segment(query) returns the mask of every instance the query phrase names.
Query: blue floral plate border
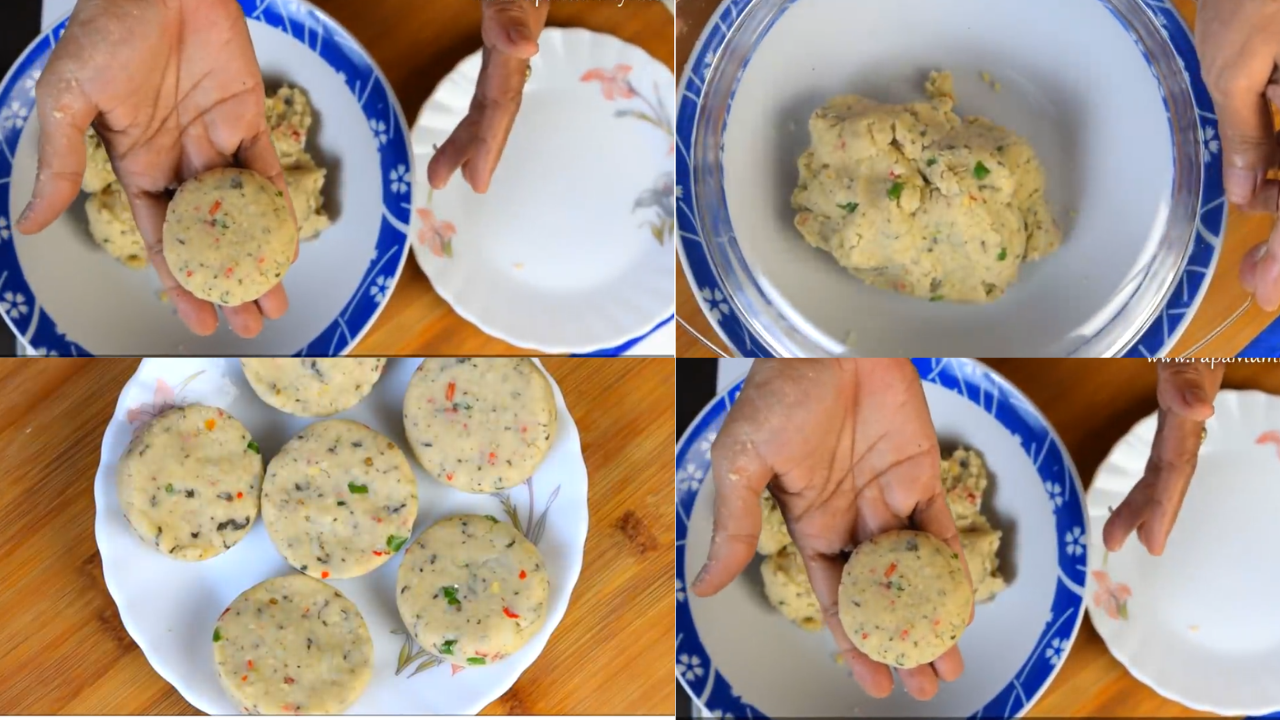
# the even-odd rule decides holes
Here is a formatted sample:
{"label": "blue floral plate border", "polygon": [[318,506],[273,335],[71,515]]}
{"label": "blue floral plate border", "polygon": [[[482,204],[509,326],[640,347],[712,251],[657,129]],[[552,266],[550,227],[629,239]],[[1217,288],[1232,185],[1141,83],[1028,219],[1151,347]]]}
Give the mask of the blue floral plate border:
{"label": "blue floral plate border", "polygon": [[[412,162],[406,120],[386,80],[368,52],[336,21],[304,0],[239,0],[249,22],[260,22],[298,40],[339,74],[365,113],[380,153],[383,213],[373,256],[353,295],[330,324],[294,355],[301,356],[330,356],[346,354],[370,326],[389,297],[389,291],[404,264],[408,251],[409,202],[398,200],[405,175],[412,170]],[[7,199],[0,204],[0,313],[13,332],[39,356],[90,356],[90,351],[60,331],[55,320],[42,307],[23,274],[13,240],[11,220],[14,210],[7,201],[15,150],[35,103],[35,83],[67,25],[67,17],[45,32],[27,48],[0,84],[0,190]]]}
{"label": "blue floral plate border", "polygon": [[[1009,718],[1023,715],[1048,686],[1075,637],[1084,615],[1084,587],[1086,580],[1084,540],[1089,535],[1082,483],[1062,442],[1039,410],[1010,382],[975,359],[913,359],[922,382],[936,384],[972,402],[1012,433],[1036,468],[1054,510],[1058,543],[1058,583],[1045,627],[1032,652],[1004,688],[969,717],[978,718]],[[745,699],[716,668],[701,640],[688,603],[685,547],[691,514],[699,492],[710,471],[710,447],[728,412],[742,390],[741,380],[712,401],[692,423],[677,446],[676,475],[676,670],[677,678],[695,700],[716,717],[764,718],[768,717]]]}
{"label": "blue floral plate border", "polygon": [[[1190,253],[1175,288],[1164,307],[1134,345],[1125,351],[1124,357],[1150,357],[1160,354],[1181,333],[1208,286],[1226,224],[1226,207],[1216,113],[1201,74],[1193,36],[1179,12],[1166,0],[1140,0],[1158,21],[1180,61],[1191,90],[1198,114],[1204,171],[1197,225]],[[691,154],[703,87],[710,69],[731,31],[753,0],[725,0],[712,18],[689,59],[678,87],[676,185],[678,244],[683,267],[698,302],[718,333],[737,353],[745,357],[765,357],[771,355],[767,345],[729,303],[719,278],[711,264],[694,207]]]}

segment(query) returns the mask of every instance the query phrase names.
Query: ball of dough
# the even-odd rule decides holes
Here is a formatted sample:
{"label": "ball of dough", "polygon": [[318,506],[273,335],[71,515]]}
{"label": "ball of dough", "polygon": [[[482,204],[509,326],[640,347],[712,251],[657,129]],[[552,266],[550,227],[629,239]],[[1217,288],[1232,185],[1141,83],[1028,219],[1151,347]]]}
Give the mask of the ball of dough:
{"label": "ball of dough", "polygon": [[531,477],[551,446],[556,431],[556,403],[550,383],[534,362],[526,358],[452,358],[424,360],[410,380],[404,403],[405,432],[414,456],[433,477],[450,486],[472,493],[489,493],[519,485]]}
{"label": "ball of dough", "polygon": [[950,73],[932,73],[925,88],[931,100],[907,105],[888,105],[855,95],[836,97],[814,112],[809,123],[811,146],[799,159],[799,184],[792,197],[796,227],[810,245],[828,252],[851,273],[871,285],[931,300],[983,303],[999,299],[1017,279],[1021,263],[1046,256],[1058,248],[1062,237],[1046,201],[1044,171],[1034,151],[1024,139],[982,117],[961,118],[953,112],[954,94]]}
{"label": "ball of dough", "polygon": [[91,238],[112,257],[130,269],[144,269],[148,264],[148,254],[124,190],[119,183],[113,182],[98,193],[90,196],[84,204]]}
{"label": "ball of dough", "polygon": [[353,407],[369,394],[385,368],[386,358],[248,358],[240,360],[246,379],[259,398],[276,409],[301,417],[328,417]]}
{"label": "ball of dough", "polygon": [[248,532],[259,510],[263,465],[260,453],[245,427],[222,409],[200,405],[172,408],[149,422],[131,441],[117,468],[117,491],[124,514],[134,531],[144,540],[166,554],[182,560],[204,560],[219,555],[240,541]]}
{"label": "ball of dough", "polygon": [[235,168],[220,168],[203,173],[183,184],[170,202],[163,230],[163,251],[168,265],[181,286],[197,297],[219,305],[232,306],[256,300],[281,281],[292,262],[298,238],[297,228],[283,193],[262,176],[250,170]]}
{"label": "ball of dough", "polygon": [[358,422],[334,419],[312,424],[288,442],[268,464],[262,492],[263,520],[273,544],[292,566],[313,577],[339,579],[361,576],[382,565],[409,540],[418,508],[417,482],[406,457],[388,438]]}
{"label": "ball of dough", "polygon": [[821,608],[812,588],[802,559],[795,545],[787,544],[779,551],[764,560],[760,567],[766,596],[772,606],[797,626],[808,631],[817,631],[823,627]]}
{"label": "ball of dough", "polygon": [[761,497],[762,528],[757,547],[757,553],[764,555],[774,555],[792,542],[783,516],[772,495],[766,490]]}
{"label": "ball of dough", "polygon": [[357,606],[340,592],[325,583],[303,575],[293,574],[266,580],[240,594],[219,618],[212,632],[214,660],[221,685],[247,714],[329,714],[342,712],[360,697],[372,676],[373,644],[366,624]]}
{"label": "ball of dough", "polygon": [[458,666],[490,665],[519,650],[539,631],[545,622],[550,585],[546,568],[538,548],[511,525],[491,516],[463,515],[445,519],[425,530],[407,551],[398,574],[396,596],[399,613],[410,633],[424,648]]}
{"label": "ball of dough", "polygon": [[839,615],[843,626],[856,647],[874,660],[896,667],[908,668],[932,662],[959,640],[971,616],[974,597],[958,554],[931,534],[909,530],[897,530],[885,533],[857,546],[844,569],[839,590]]}

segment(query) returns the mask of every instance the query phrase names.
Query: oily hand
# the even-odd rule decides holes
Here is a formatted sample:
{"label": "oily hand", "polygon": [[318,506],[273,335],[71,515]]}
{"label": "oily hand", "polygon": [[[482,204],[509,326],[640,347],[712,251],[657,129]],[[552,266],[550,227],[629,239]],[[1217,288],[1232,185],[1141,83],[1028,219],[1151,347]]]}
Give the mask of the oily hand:
{"label": "oily hand", "polygon": [[1153,556],[1162,554],[1196,468],[1205,423],[1214,413],[1213,403],[1222,383],[1225,364],[1207,361],[1188,363],[1162,363],[1158,365],[1158,424],[1150,455],[1143,476],[1107,520],[1103,530],[1104,544],[1109,551],[1117,552],[1135,529],[1140,542]]}
{"label": "oily hand", "polygon": [[[1273,74],[1280,59],[1280,4],[1271,0],[1200,0],[1197,15],[1196,38],[1203,74],[1218,115],[1224,170],[1224,184],[1229,201],[1252,211],[1276,214],[1280,197],[1280,182],[1266,179],[1267,172],[1275,166],[1278,158],[1275,128],[1268,101],[1280,105],[1280,88]],[[1259,244],[1245,257],[1240,270],[1240,280],[1263,308],[1271,312],[1280,307],[1280,227],[1275,227],[1267,243]]]}
{"label": "oily hand", "polygon": [[[219,325],[215,308],[180,287],[162,255],[162,229],[168,202],[167,191],[203,171],[237,163],[266,177],[289,198],[280,163],[272,145],[265,117],[264,86],[242,11],[236,0],[80,0],[36,87],[40,131],[38,175],[32,198],[16,225],[23,234],[37,234],[64,212],[77,198],[86,166],[85,133],[94,123],[129,201],[153,266],[183,322],[196,334],[210,335]],[[244,338],[259,334],[265,318],[278,318],[289,308],[284,288],[277,285],[255,302],[223,309],[231,329]]]}
{"label": "oily hand", "polygon": [[[715,521],[709,558],[691,588],[699,597],[714,594],[730,583],[752,561],[761,529],[760,495],[769,485],[803,559],[827,625],[848,661],[855,679],[871,696],[884,697],[893,690],[892,671],[854,648],[838,618],[838,590],[844,563],[843,555],[855,545],[887,531],[911,526],[937,535],[964,558],[940,478],[939,447],[918,375],[908,360],[862,360],[757,360],[713,445],[711,454],[715,491]],[[963,660],[954,646],[932,664],[898,671],[909,694],[927,700],[937,692],[939,678],[951,682],[963,672]]]}
{"label": "oily hand", "polygon": [[548,0],[491,0],[484,0],[482,28],[483,43],[482,64],[476,89],[467,115],[438,149],[427,167],[427,178],[432,188],[442,189],[460,166],[465,181],[479,194],[487,191],[519,110],[531,58],[538,52],[537,40],[545,25],[550,4]]}

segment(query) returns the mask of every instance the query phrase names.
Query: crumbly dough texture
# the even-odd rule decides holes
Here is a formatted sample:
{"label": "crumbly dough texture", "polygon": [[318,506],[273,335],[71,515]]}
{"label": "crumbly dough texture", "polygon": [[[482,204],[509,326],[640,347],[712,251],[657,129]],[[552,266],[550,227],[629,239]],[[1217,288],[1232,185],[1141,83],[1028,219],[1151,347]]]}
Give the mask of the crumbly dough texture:
{"label": "crumbly dough texture", "polygon": [[792,543],[784,518],[774,498],[766,489],[761,496],[762,529],[757,545],[757,553],[764,555],[773,555]]}
{"label": "crumbly dough texture", "polygon": [[1046,202],[1044,171],[1034,151],[1024,139],[982,117],[961,118],[953,112],[954,96],[951,73],[931,73],[925,89],[931,101],[889,106],[857,95],[835,97],[813,113],[809,123],[811,146],[799,159],[799,184],[792,197],[796,227],[810,245],[828,252],[850,272],[871,285],[935,301],[986,303],[1000,298],[1017,279],[1020,265],[1053,253],[1061,244],[1061,233]]}
{"label": "crumbly dough texture", "polygon": [[761,565],[761,571],[766,596],[771,605],[790,621],[806,631],[817,631],[823,627],[822,612],[809,580],[801,557],[794,544],[788,544],[765,559]]}
{"label": "crumbly dough texture", "polygon": [[91,238],[111,256],[130,269],[144,269],[148,264],[147,251],[124,190],[118,182],[113,182],[86,200],[85,207]]}
{"label": "crumbly dough texture", "polygon": [[292,566],[312,577],[340,579],[361,576],[382,565],[409,540],[418,508],[417,481],[405,455],[387,437],[355,421],[332,419],[312,424],[288,442],[268,465],[262,491],[263,520],[274,546]]}
{"label": "crumbly dough texture", "polygon": [[489,493],[519,485],[531,477],[551,446],[555,434],[557,410],[551,384],[534,362],[526,358],[452,358],[424,360],[412,376],[404,401],[405,432],[413,453],[424,468],[440,482],[473,493]]}
{"label": "crumbly dough texture", "polygon": [[82,182],[82,192],[93,194],[101,192],[117,180],[102,140],[91,127],[87,132],[85,137],[87,162],[86,169]]}
{"label": "crumbly dough texture", "polygon": [[117,466],[117,492],[125,517],[139,537],[173,558],[191,561],[204,560],[219,555],[239,542],[248,532],[258,513],[263,472],[263,460],[247,429],[222,409],[200,405],[172,408],[149,422],[132,440]]}
{"label": "crumbly dough texture", "polygon": [[297,230],[282,193],[264,177],[252,171],[236,168],[220,168],[203,173],[183,184],[170,202],[165,220],[163,250],[168,266],[182,286],[197,297],[223,306],[233,306],[256,300],[282,280],[293,259]]}
{"label": "crumbly dough texture", "polygon": [[967,626],[974,600],[959,555],[932,534],[910,530],[897,530],[882,534],[857,546],[845,567],[839,591],[839,613],[842,624],[855,646],[874,660],[896,667],[909,668],[932,662],[958,641]]}
{"label": "crumbly dough texture", "polygon": [[406,552],[396,583],[397,608],[412,636],[427,650],[460,666],[479,666],[493,664],[522,648],[545,623],[550,584],[545,564],[536,546],[511,525],[492,516],[462,515],[445,519],[425,530]]}
{"label": "crumbly dough texture", "polygon": [[371,679],[373,644],[366,623],[355,604],[332,586],[304,575],[293,574],[264,581],[240,594],[219,618],[212,632],[214,659],[221,685],[246,714],[320,714],[341,713],[358,699]]}
{"label": "crumbly dough texture", "polygon": [[971,449],[959,448],[948,458],[942,459],[941,474],[948,504],[959,531],[962,547],[969,569],[976,601],[980,603],[989,601],[1006,588],[1006,582],[999,572],[997,553],[1002,535],[1001,531],[993,529],[987,518],[981,514],[982,497],[989,483],[989,472],[980,454]]}
{"label": "crumbly dough texture", "polygon": [[241,360],[242,368],[248,382],[260,399],[276,409],[301,417],[327,417],[353,407],[369,394],[385,368],[386,358],[247,358]]}

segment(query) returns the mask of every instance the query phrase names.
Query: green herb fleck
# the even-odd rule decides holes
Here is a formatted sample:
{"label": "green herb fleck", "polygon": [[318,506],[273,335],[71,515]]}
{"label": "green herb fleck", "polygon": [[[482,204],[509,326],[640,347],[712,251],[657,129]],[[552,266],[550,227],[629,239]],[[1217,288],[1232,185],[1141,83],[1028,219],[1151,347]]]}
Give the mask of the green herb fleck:
{"label": "green herb fleck", "polygon": [[250,441],[247,446],[247,448],[257,454],[261,454],[259,445],[254,441]]}
{"label": "green herb fleck", "polygon": [[896,201],[900,198],[904,185],[902,182],[898,181],[893,183],[889,189],[887,194],[890,199]]}
{"label": "green herb fleck", "polygon": [[165,492],[168,494],[174,494],[175,492],[174,486],[170,483],[165,486]]}
{"label": "green herb fleck", "polygon": [[485,515],[484,517],[489,520],[495,523],[499,522],[499,521],[495,516],[491,515]]}
{"label": "green herb fleck", "polygon": [[930,297],[930,302],[936,302],[944,300],[944,296],[940,295],[934,295]]}
{"label": "green herb fleck", "polygon": [[486,663],[485,658],[475,657],[466,658],[468,665],[478,666],[479,665],[485,665]]}
{"label": "green herb fleck", "polygon": [[1007,256],[1007,250],[1002,247],[997,257],[997,261],[1002,261],[1006,260]]}
{"label": "green herb fleck", "polygon": [[936,157],[930,157],[926,162],[927,167],[931,167],[937,164],[938,160]]}
{"label": "green herb fleck", "polygon": [[349,491],[354,494],[368,494],[368,487],[365,485],[359,485],[353,482],[349,482],[348,487]]}
{"label": "green herb fleck", "polygon": [[393,534],[388,536],[387,541],[387,547],[393,552],[399,551],[407,541],[408,538],[403,536],[398,536]]}
{"label": "green herb fleck", "polygon": [[456,586],[445,586],[440,589],[450,606],[458,606],[462,603],[457,597],[457,590]]}
{"label": "green herb fleck", "polygon": [[215,627],[212,638],[214,642],[220,642],[223,638],[219,627]]}
{"label": "green herb fleck", "polygon": [[998,152],[1002,152],[1005,150],[1005,146],[1001,145],[1002,146],[997,146],[997,150]]}
{"label": "green herb fleck", "polygon": [[851,214],[857,210],[860,204],[852,202],[849,202],[844,204],[838,204],[837,206],[844,210],[846,213]]}
{"label": "green herb fleck", "polygon": [[348,504],[344,501],[340,500],[336,502],[338,506],[345,506]]}
{"label": "green herb fleck", "polygon": [[454,402],[452,407],[454,411],[463,410],[470,410],[474,407],[470,403],[463,401]]}
{"label": "green herb fleck", "polygon": [[975,165],[973,173],[976,179],[982,180],[990,175],[990,170],[980,161]]}
{"label": "green herb fleck", "polygon": [[439,648],[441,654],[448,655],[453,655],[453,649],[457,641],[456,639],[446,640]]}

